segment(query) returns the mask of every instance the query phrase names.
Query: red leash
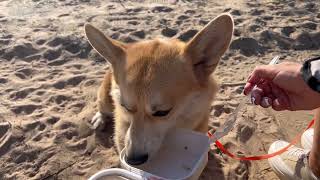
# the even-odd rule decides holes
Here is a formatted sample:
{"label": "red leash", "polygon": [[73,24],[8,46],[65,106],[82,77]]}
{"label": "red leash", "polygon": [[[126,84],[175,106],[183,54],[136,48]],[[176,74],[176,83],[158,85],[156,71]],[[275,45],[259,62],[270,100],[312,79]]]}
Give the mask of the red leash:
{"label": "red leash", "polygon": [[[238,156],[230,152],[223,146],[221,142],[217,140],[215,143],[217,147],[218,148],[225,154],[234,159],[239,160],[246,160],[250,161],[257,160],[261,160],[271,158],[273,157],[281,154],[288,150],[291,146],[295,145],[300,138],[303,133],[301,133],[296,136],[290,144],[276,152],[269,154],[257,156],[241,157]],[[309,124],[305,131],[311,128],[314,124],[315,120],[313,119]],[[212,138],[213,136],[209,131],[208,134],[209,138]]]}

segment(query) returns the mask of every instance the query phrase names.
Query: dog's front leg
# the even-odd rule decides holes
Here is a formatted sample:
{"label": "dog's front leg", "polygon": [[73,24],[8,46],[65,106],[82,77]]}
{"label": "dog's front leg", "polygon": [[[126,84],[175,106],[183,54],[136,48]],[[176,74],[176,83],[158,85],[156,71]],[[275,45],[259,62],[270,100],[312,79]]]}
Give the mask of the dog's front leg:
{"label": "dog's front leg", "polygon": [[113,116],[113,112],[112,114],[114,108],[112,99],[110,95],[111,83],[111,78],[112,74],[111,74],[110,70],[108,70],[105,75],[102,83],[98,90],[97,95],[97,99],[98,111],[93,118],[92,117],[91,123],[94,129],[96,129],[103,126],[105,122],[106,119]]}
{"label": "dog's front leg", "polygon": [[130,125],[129,122],[124,121],[121,116],[117,116],[116,114],[115,121],[115,128],[114,141],[118,152],[120,155],[120,152],[124,149],[125,145],[125,137],[128,129]]}

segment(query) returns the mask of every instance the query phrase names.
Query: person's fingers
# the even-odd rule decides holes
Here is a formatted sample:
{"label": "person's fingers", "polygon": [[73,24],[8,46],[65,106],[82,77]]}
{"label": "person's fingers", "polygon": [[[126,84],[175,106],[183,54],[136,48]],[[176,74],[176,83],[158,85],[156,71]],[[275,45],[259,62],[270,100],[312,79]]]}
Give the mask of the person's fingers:
{"label": "person's fingers", "polygon": [[263,97],[261,101],[261,104],[260,104],[263,108],[267,108],[271,106],[272,104],[272,99],[267,97]]}
{"label": "person's fingers", "polygon": [[288,108],[280,99],[276,98],[277,99],[273,100],[272,104],[272,108],[277,111],[280,111],[288,109]]}
{"label": "person's fingers", "polygon": [[250,83],[246,83],[245,87],[244,85],[244,90],[243,91],[244,95],[247,95],[251,92],[255,85]]}
{"label": "person's fingers", "polygon": [[270,82],[265,80],[263,81],[256,86],[261,89],[262,89],[264,94],[266,95],[267,94],[271,94],[272,93],[271,88]]}
{"label": "person's fingers", "polygon": [[255,68],[253,72],[249,75],[246,85],[245,85],[243,93],[246,95],[248,95],[252,90],[255,85],[262,84],[265,82],[263,81],[269,81],[269,82],[275,77],[276,73],[274,70],[275,69],[271,66],[263,65],[264,66],[259,66]]}
{"label": "person's fingers", "polygon": [[248,82],[252,84],[257,84],[263,79],[268,80],[272,80],[276,75],[276,71],[275,71],[273,66],[263,65],[261,66],[256,67],[249,77]]}
{"label": "person's fingers", "polygon": [[259,105],[260,105],[262,97],[263,97],[263,90],[257,87],[255,88],[251,91],[251,100],[252,104]]}
{"label": "person's fingers", "polygon": [[252,104],[259,105],[265,108],[267,108],[271,106],[272,102],[273,95],[271,93],[271,85],[270,87],[269,81],[261,80],[257,86],[258,87],[253,88],[253,89],[251,92],[251,100]]}
{"label": "person's fingers", "polygon": [[273,98],[272,107],[273,109],[278,111],[285,110],[290,108],[289,100],[287,94],[281,89],[275,85],[271,85],[273,86],[271,87],[273,96],[275,96],[274,100]]}

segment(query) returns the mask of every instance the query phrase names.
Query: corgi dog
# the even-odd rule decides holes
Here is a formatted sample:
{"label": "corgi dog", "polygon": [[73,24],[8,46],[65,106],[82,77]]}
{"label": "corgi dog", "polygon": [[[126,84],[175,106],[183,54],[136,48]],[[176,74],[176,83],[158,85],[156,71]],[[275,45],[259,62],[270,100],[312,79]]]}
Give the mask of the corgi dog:
{"label": "corgi dog", "polygon": [[173,131],[177,128],[183,128],[205,133],[208,131],[208,123],[210,111],[210,107],[218,88],[212,74],[215,70],[221,57],[229,47],[232,38],[234,25],[232,16],[224,13],[212,20],[188,42],[183,42],[175,38],[146,40],[130,43],[124,43],[110,38],[90,24],[85,24],[85,34],[92,47],[111,64],[111,69],[107,71],[97,94],[98,111],[91,121],[95,129],[104,122],[106,116],[113,115],[115,127],[114,136],[115,145],[119,154],[124,149],[127,162],[132,165],[140,165],[153,158],[161,146],[164,138],[169,131]]}

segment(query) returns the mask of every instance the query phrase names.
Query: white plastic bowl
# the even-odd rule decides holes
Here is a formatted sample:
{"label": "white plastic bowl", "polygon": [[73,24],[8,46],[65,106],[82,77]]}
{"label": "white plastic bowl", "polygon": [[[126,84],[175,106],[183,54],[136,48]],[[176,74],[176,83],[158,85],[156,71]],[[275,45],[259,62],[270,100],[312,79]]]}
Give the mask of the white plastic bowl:
{"label": "white plastic bowl", "polygon": [[182,129],[178,129],[171,133],[166,137],[164,142],[159,152],[155,158],[142,165],[138,166],[132,166],[125,162],[125,154],[124,150],[121,152],[120,157],[121,164],[123,168],[140,176],[144,179],[166,179],[185,180],[189,180],[198,179],[206,165],[208,160],[208,152],[210,147],[209,138],[204,134],[188,130]]}
{"label": "white plastic bowl", "polygon": [[120,157],[121,165],[124,169],[113,168],[100,171],[89,178],[89,180],[123,179],[132,180],[164,180],[162,179],[171,180],[193,180],[198,179],[206,165],[208,160],[208,153],[210,146],[209,138],[204,134],[184,129],[178,129],[167,135],[163,144],[156,157],[143,165],[134,167],[126,163],[124,150],[121,152]]}

